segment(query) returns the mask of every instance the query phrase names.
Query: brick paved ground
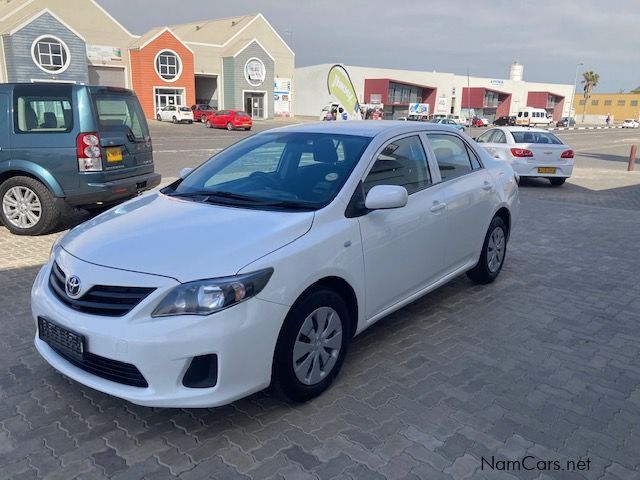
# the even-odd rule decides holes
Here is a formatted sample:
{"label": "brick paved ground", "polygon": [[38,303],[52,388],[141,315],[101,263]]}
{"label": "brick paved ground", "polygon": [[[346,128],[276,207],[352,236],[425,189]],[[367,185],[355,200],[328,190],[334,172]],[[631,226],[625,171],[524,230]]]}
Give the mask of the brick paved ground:
{"label": "brick paved ground", "polygon": [[[506,479],[589,478],[640,479],[640,210],[628,206],[640,198],[638,186],[615,191],[615,181],[599,192],[590,192],[577,174],[575,183],[558,189],[534,182],[522,187],[522,221],[513,236],[507,263],[498,283],[485,287],[474,286],[464,276],[377,324],[355,340],[339,380],[328,393],[306,405],[285,405],[263,392],[224,408],[203,410],[153,409],[135,406],[84,387],[54,372],[36,353],[31,341],[35,330],[29,314],[29,288],[40,264],[46,260],[54,235],[37,238],[17,238],[0,229],[0,478],[99,479],[309,478]],[[480,459],[517,460],[527,455],[546,460],[591,459],[588,473],[480,471]]]}

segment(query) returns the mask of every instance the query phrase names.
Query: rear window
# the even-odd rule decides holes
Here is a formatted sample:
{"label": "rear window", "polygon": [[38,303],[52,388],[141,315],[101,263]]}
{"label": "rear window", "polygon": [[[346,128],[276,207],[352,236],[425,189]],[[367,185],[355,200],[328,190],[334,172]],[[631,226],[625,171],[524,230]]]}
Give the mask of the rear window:
{"label": "rear window", "polygon": [[30,86],[16,87],[14,91],[14,120],[16,133],[69,133],[73,128],[73,117],[71,88],[67,86],[61,86],[47,85],[46,90],[38,86]]}
{"label": "rear window", "polygon": [[132,135],[136,140],[141,141],[147,139],[149,135],[148,128],[138,101],[136,97],[105,94],[93,95],[94,103],[98,118],[99,127],[101,131],[118,132],[123,132],[129,136]]}
{"label": "rear window", "polygon": [[562,141],[557,137],[551,133],[543,132],[521,131],[511,131],[512,134],[516,143],[523,143],[546,144],[556,144],[561,145]]}

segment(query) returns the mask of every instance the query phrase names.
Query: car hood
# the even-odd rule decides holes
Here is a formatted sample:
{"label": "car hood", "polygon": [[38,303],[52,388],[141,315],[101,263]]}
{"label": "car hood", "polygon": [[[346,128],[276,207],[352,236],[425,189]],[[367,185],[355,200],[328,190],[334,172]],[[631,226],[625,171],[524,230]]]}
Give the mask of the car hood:
{"label": "car hood", "polygon": [[312,226],[314,212],[289,212],[257,210],[199,203],[185,199],[171,198],[156,192],[132,200],[110,210],[75,228],[60,240],[60,246],[79,259],[102,266],[170,277],[182,282],[233,275],[245,266],[259,258],[272,252],[304,235]]}

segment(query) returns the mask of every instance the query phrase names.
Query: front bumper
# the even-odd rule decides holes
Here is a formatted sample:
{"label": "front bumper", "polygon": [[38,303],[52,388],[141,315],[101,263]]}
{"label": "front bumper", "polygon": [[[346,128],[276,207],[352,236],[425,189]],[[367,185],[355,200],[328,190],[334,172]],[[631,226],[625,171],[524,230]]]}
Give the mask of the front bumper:
{"label": "front bumper", "polygon": [[100,204],[108,204],[115,203],[121,200],[130,198],[138,194],[156,187],[161,183],[161,174],[153,172],[151,173],[143,174],[112,181],[99,183],[90,183],[84,188],[85,192],[78,194],[72,194],[65,197],[65,202],[70,205],[79,207]]}
{"label": "front bumper", "polygon": [[[121,317],[108,317],[86,314],[67,307],[52,292],[48,282],[53,262],[47,263],[38,274],[32,290],[32,313],[37,326],[37,317],[43,317],[86,338],[86,351],[104,358],[134,365],[149,383],[147,388],[129,386],[94,375],[66,360],[36,335],[35,346],[45,360],[63,374],[89,387],[143,406],[198,408],[224,405],[267,387],[270,383],[273,354],[280,329],[288,310],[286,306],[254,298],[223,311],[206,317],[186,316],[151,318],[151,313],[158,303],[179,282],[168,278],[102,267],[84,262],[70,255],[63,250],[59,250],[57,261],[63,271],[99,285],[153,286],[157,289],[126,315]],[[218,365],[216,386],[207,388],[190,388],[183,386],[183,379],[193,357],[212,354],[217,355]]]}

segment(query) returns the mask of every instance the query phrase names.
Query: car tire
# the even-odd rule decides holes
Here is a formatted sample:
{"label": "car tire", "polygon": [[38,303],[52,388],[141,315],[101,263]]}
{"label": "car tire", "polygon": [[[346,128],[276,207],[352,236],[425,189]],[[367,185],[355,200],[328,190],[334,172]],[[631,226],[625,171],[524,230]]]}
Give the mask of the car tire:
{"label": "car tire", "polygon": [[206,128],[213,128],[213,126],[210,120],[206,120],[205,125]]}
{"label": "car tire", "polygon": [[[50,232],[59,222],[61,213],[52,194],[44,184],[30,177],[22,176],[16,176],[8,179],[0,185],[0,219],[10,232],[17,235],[39,235]],[[20,200],[30,202],[26,205],[20,205],[25,209],[18,219],[10,218],[11,213],[21,206],[12,206]],[[27,215],[27,211],[37,218],[35,221]]]}
{"label": "car tire", "polygon": [[175,116],[172,118],[172,122],[175,124],[179,123],[178,122],[177,118]]}
{"label": "car tire", "polygon": [[201,123],[206,123],[207,120],[206,115],[202,115],[200,119]]}
{"label": "car tire", "polygon": [[230,122],[228,122],[226,126],[227,130],[232,131],[233,129],[233,124]]}
{"label": "car tire", "polygon": [[550,182],[552,186],[561,186],[565,183],[566,179],[567,178],[555,177],[554,178],[550,178],[548,179]]}
{"label": "car tire", "polygon": [[188,121],[189,124],[193,124],[193,121],[191,120]]}
{"label": "car tire", "polygon": [[[352,322],[346,303],[340,295],[331,289],[323,287],[312,291],[301,297],[291,308],[280,331],[274,354],[272,373],[272,387],[279,396],[294,402],[303,402],[318,396],[328,388],[339,373],[346,355],[349,342]],[[322,354],[328,355],[323,365]],[[298,369],[293,368],[297,362]],[[310,347],[304,347],[305,342]]]}
{"label": "car tire", "polygon": [[498,276],[503,266],[507,251],[507,246],[508,232],[505,223],[501,218],[496,216],[493,219],[487,231],[478,263],[475,267],[467,272],[467,276],[474,282],[480,284],[488,284],[493,282]]}
{"label": "car tire", "polygon": [[251,129],[251,127],[247,127],[246,126],[245,131],[250,131]]}
{"label": "car tire", "polygon": [[158,120],[156,121],[162,122],[162,118],[161,115],[158,114],[156,118]]}

